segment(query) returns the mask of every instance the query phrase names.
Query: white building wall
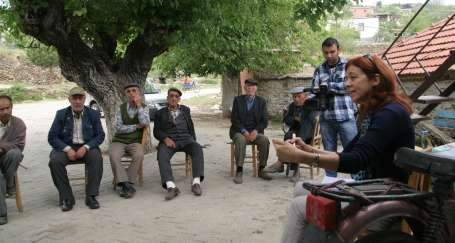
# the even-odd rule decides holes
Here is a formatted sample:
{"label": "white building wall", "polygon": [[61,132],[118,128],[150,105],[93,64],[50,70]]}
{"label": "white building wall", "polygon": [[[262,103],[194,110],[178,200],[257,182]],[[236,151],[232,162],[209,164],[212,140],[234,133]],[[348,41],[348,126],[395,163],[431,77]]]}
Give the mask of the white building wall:
{"label": "white building wall", "polygon": [[358,31],[359,31],[361,40],[367,40],[372,38],[378,33],[379,29],[379,18],[360,18],[358,19],[353,19],[347,20],[349,26],[350,26]]}

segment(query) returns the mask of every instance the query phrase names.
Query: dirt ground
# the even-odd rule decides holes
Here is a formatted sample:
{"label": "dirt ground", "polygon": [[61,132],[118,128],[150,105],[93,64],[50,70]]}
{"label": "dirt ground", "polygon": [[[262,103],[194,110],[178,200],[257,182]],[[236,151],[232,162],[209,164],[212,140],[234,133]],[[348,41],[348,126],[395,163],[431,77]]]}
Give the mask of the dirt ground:
{"label": "dirt ground", "polygon": [[[235,185],[229,175],[230,161],[228,142],[228,131],[231,121],[221,118],[220,113],[207,110],[192,109],[199,143],[209,145],[204,151],[206,180],[202,184],[203,196],[194,197],[190,191],[191,178],[185,178],[183,167],[174,167],[175,182],[182,192],[177,198],[171,201],[164,201],[164,191],[161,187],[158,166],[155,152],[145,156],[144,165],[144,186],[139,187],[135,197],[131,199],[121,199],[111,186],[112,176],[108,156],[104,155],[104,170],[99,199],[102,208],[92,211],[84,205],[84,187],[78,182],[72,183],[76,199],[76,205],[72,211],[63,213],[58,206],[58,193],[52,182],[48,166],[50,147],[47,142],[47,134],[56,110],[67,106],[66,101],[47,101],[41,102],[15,105],[12,112],[23,119],[28,127],[26,148],[23,163],[29,169],[19,168],[24,208],[24,213],[17,212],[14,199],[7,199],[9,223],[0,227],[0,242],[171,242],[279,242],[288,204],[292,197],[293,185],[282,173],[270,182],[252,177],[251,164],[245,164],[244,183],[240,185]],[[273,125],[265,131],[270,138],[283,136],[279,125]],[[69,176],[82,175],[82,165],[68,166]],[[271,148],[268,164],[275,162],[275,150]],[[175,162],[183,161],[183,153],[179,153],[173,158]],[[309,179],[309,174],[305,170],[303,178]]]}

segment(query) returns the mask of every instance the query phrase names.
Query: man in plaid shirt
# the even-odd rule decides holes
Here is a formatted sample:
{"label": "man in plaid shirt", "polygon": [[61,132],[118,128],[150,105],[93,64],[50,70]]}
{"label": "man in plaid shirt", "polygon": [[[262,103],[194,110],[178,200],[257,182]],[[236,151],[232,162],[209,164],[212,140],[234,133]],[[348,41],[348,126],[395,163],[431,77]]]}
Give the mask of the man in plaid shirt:
{"label": "man in plaid shirt", "polygon": [[[356,107],[346,90],[345,85],[345,69],[347,60],[339,56],[340,52],[339,43],[335,38],[327,38],[322,44],[322,51],[326,61],[315,70],[312,83],[312,92],[319,96],[320,99],[327,99],[321,102],[326,104],[321,111],[320,120],[321,133],[324,149],[330,151],[337,151],[337,140],[339,135],[343,148],[356,136],[357,132],[355,117]],[[333,177],[337,176],[336,172],[326,170],[326,176]],[[328,95],[321,95],[322,86],[326,86],[328,91]]]}

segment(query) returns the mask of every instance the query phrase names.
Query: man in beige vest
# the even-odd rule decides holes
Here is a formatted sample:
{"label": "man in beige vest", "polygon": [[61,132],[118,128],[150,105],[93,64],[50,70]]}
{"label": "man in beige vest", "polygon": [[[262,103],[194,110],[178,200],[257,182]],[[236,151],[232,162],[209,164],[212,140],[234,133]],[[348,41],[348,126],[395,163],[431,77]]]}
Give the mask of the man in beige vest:
{"label": "man in beige vest", "polygon": [[[144,154],[144,149],[141,143],[144,128],[150,125],[149,109],[144,104],[141,97],[141,93],[139,85],[135,83],[131,83],[124,87],[125,96],[127,97],[127,102],[123,103],[120,108],[116,113],[116,132],[113,138],[110,150],[110,160],[114,176],[117,178],[117,184],[120,188],[119,193],[120,197],[129,198],[133,197],[136,191],[133,185],[136,181],[138,170],[143,162]],[[124,155],[128,155],[132,157],[132,162],[128,168],[124,168],[121,163],[121,159]]]}

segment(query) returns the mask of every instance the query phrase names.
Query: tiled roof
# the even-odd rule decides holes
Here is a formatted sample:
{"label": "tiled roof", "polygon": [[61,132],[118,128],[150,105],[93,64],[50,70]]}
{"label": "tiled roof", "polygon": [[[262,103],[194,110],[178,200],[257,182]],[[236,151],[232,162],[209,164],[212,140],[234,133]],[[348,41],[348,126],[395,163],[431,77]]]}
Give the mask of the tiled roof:
{"label": "tiled roof", "polygon": [[[429,73],[435,71],[449,56],[451,50],[455,50],[455,16],[447,24],[428,44],[417,56],[417,58]],[[394,69],[398,73],[407,63],[427,42],[444,24],[450,17],[449,17],[434,24],[426,30],[418,33],[414,36],[405,39],[396,43],[388,52],[386,56]],[[424,74],[424,71],[416,61],[414,60],[402,71],[400,75],[413,75]],[[448,70],[455,70],[455,65],[452,65]]]}

